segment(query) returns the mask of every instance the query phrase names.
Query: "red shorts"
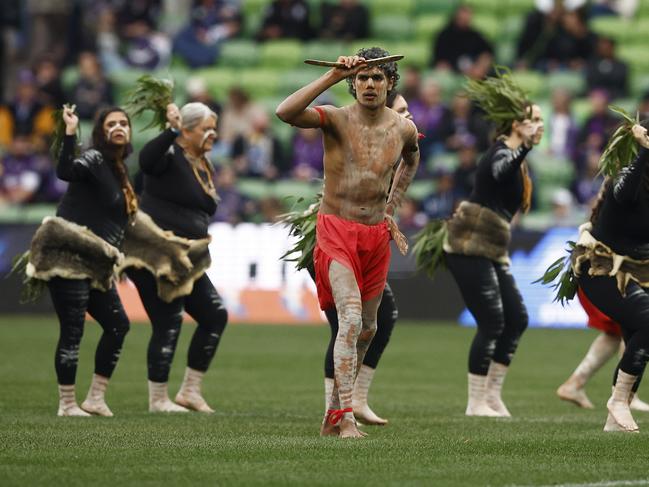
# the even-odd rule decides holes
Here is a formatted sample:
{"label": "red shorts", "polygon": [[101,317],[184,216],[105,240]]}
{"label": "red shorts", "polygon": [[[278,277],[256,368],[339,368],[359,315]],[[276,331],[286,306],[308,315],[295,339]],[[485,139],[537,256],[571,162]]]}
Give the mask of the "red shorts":
{"label": "red shorts", "polygon": [[318,213],[317,217],[316,234],[316,245],[314,251],[314,264],[318,297],[321,309],[325,310],[335,307],[329,277],[329,271],[330,263],[334,260],[348,268],[353,272],[361,294],[362,301],[370,300],[382,292],[386,283],[390,259],[390,233],[385,221],[375,225],[367,225],[343,219],[334,215]]}
{"label": "red shorts", "polygon": [[603,313],[589,300],[580,288],[578,288],[578,297],[581,304],[588,316],[588,326],[599,330],[611,335],[621,337],[622,335],[620,325]]}

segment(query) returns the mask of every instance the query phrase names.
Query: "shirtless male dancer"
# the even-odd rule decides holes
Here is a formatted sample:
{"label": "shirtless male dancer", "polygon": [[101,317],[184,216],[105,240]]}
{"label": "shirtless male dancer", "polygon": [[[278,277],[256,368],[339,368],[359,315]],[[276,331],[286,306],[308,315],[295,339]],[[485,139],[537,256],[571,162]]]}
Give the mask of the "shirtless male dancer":
{"label": "shirtless male dancer", "polygon": [[[361,437],[366,435],[359,431],[353,414],[352,395],[356,375],[376,330],[377,311],[386,281],[390,255],[389,239],[392,235],[401,253],[407,252],[407,242],[396,226],[392,217],[415,173],[419,162],[418,133],[414,123],[386,107],[386,95],[394,88],[398,79],[396,64],[391,63],[367,68],[366,60],[387,56],[388,52],[379,48],[361,49],[355,56],[342,56],[337,59],[345,68],[334,68],[288,97],[277,108],[276,115],[285,122],[302,128],[321,128],[324,135],[324,178],[323,197],[317,220],[314,262],[320,307],[325,311],[335,306],[339,319],[339,328],[334,348],[334,366],[335,384],[330,404],[321,427],[322,436]],[[356,102],[341,108],[330,106],[309,107],[316,97],[343,79],[347,79]],[[402,157],[403,164],[390,188],[390,183],[396,165]]]}

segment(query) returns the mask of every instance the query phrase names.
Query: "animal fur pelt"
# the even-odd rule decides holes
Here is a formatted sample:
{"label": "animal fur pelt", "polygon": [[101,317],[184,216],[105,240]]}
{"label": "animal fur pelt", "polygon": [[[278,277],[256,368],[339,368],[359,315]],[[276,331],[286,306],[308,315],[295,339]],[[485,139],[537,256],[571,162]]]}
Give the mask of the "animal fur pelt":
{"label": "animal fur pelt", "polygon": [[138,211],[133,224],[127,227],[124,242],[122,248],[125,258],[120,271],[128,267],[144,268],[153,274],[156,278],[159,297],[166,302],[170,302],[177,298],[191,293],[194,282],[211,266],[211,260],[208,248],[211,238],[197,239],[188,239],[176,236],[173,232],[163,230],[144,212]]}
{"label": "animal fur pelt", "polygon": [[69,279],[90,279],[93,288],[103,291],[110,289],[113,284],[116,273],[116,269],[121,263],[123,256],[118,249],[109,244],[86,227],[68,221],[59,217],[46,217],[32,239],[28,263],[26,267],[26,275],[31,278],[47,281],[54,277],[59,277]]}
{"label": "animal fur pelt", "polygon": [[448,222],[448,234],[444,244],[444,250],[448,253],[485,257],[493,261],[504,264],[509,264],[508,248],[511,235],[509,223],[490,209],[477,204],[464,201],[459,206],[452,217]]}
{"label": "animal fur pelt", "polygon": [[618,289],[622,296],[626,296],[626,287],[630,281],[634,281],[643,287],[649,287],[649,260],[638,260],[622,255],[617,254],[607,246],[594,238],[590,232],[592,227],[589,222],[580,227],[580,234],[579,239],[572,253],[572,269],[576,276],[580,276],[582,263],[589,261],[590,265],[588,272],[590,276],[608,276],[616,278]]}

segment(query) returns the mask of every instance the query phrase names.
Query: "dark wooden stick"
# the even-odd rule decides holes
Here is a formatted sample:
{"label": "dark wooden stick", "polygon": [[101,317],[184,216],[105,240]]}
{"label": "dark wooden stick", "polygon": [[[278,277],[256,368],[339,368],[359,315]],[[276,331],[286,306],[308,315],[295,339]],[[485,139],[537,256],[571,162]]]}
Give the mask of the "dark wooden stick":
{"label": "dark wooden stick", "polygon": [[[393,55],[365,61],[364,65],[367,67],[371,67],[392,62],[399,61],[405,57],[402,55]],[[318,60],[308,59],[303,62],[310,65],[326,67],[342,68],[346,68],[345,64],[336,62]]]}

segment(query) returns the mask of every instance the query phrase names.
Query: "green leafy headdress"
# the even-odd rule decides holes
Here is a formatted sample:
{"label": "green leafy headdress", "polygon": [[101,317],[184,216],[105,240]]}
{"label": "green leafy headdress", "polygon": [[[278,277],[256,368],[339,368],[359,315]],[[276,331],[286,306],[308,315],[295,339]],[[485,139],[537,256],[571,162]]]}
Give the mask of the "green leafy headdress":
{"label": "green leafy headdress", "polygon": [[144,112],[148,110],[154,111],[152,121],[142,129],[144,130],[155,127],[161,130],[165,129],[167,121],[166,114],[166,109],[167,105],[173,102],[173,91],[174,85],[173,81],[166,79],[158,79],[148,75],[143,75],[137,79],[134,89],[129,93],[127,101],[125,105],[126,110],[132,119],[139,117]]}
{"label": "green leafy headdress", "polygon": [[599,165],[600,173],[608,177],[615,177],[621,169],[630,163],[637,157],[638,151],[638,146],[631,130],[633,126],[639,122],[639,115],[636,115],[636,120],[632,119],[625,110],[617,106],[608,106],[611,111],[622,116],[624,120],[617,128],[609,140],[600,158]]}
{"label": "green leafy headdress", "polygon": [[528,110],[531,103],[527,97],[526,92],[515,82],[509,69],[503,66],[494,66],[495,76],[490,76],[482,80],[467,79],[465,90],[466,96],[477,104],[485,113],[485,117],[495,123],[498,135],[508,132],[514,120],[523,120],[529,117]]}

